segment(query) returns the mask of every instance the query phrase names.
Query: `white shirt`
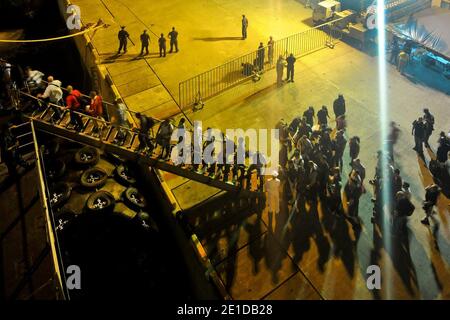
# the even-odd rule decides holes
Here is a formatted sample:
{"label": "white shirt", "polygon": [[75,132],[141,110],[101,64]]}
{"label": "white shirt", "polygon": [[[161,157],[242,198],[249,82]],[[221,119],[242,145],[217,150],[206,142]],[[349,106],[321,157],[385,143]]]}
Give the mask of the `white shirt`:
{"label": "white shirt", "polygon": [[60,87],[61,87],[62,83],[58,80],[53,80],[55,81],[49,82],[47,87],[43,95],[42,94],[42,98],[49,98],[50,102],[55,103],[56,103],[63,98],[63,93]]}
{"label": "white shirt", "polygon": [[43,73],[37,70],[31,70],[28,78],[27,79],[28,82],[33,82],[37,84],[40,84],[44,75]]}

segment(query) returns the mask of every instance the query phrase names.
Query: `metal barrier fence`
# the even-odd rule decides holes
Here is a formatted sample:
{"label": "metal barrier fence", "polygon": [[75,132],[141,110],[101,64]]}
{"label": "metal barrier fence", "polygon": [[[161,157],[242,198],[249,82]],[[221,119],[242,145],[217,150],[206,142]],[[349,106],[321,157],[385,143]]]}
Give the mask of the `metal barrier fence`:
{"label": "metal barrier fence", "polygon": [[328,47],[333,47],[335,42],[341,39],[341,31],[335,26],[342,18],[318,26],[280,40],[275,41],[271,48],[265,46],[263,58],[257,53],[262,51],[258,50],[235,59],[182,82],[179,85],[179,103],[182,108],[191,106],[201,101],[212,97],[252,77],[254,70],[259,71],[266,71],[275,67],[277,59],[281,55],[286,58],[286,56],[292,53],[295,57],[300,57],[321,49]]}

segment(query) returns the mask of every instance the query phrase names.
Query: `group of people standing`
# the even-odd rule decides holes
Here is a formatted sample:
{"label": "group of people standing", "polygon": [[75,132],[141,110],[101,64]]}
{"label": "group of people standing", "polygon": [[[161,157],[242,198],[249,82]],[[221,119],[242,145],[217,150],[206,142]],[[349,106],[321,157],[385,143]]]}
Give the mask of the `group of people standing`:
{"label": "group of people standing", "polygon": [[429,139],[432,134],[434,130],[434,116],[430,112],[428,108],[424,108],[423,111],[423,116],[420,117],[412,123],[412,134],[414,137],[414,141],[415,145],[413,149],[418,153],[418,155],[424,158],[423,150],[423,146],[430,149]]}
{"label": "group of people standing", "polygon": [[[125,26],[121,26],[121,30],[118,33],[119,44],[119,48],[117,54],[121,54],[122,49],[125,54],[127,51],[127,43],[129,39],[131,41],[129,33],[125,30]],[[141,45],[141,49],[140,56],[144,55],[144,49],[145,51],[145,55],[149,55],[150,36],[145,29],[140,36]],[[178,43],[178,31],[175,30],[174,26],[168,35],[170,42],[170,49],[169,53],[172,53],[175,48],[175,52],[179,52]],[[167,39],[165,38],[163,33],[161,33],[158,39],[159,52],[161,58],[166,56],[166,45]]]}
{"label": "group of people standing", "polygon": [[[277,127],[280,131],[280,171],[279,175],[284,196],[295,209],[299,211],[306,202],[315,207],[320,199],[323,210],[334,215],[344,215],[355,227],[359,226],[358,211],[360,197],[365,191],[363,182],[367,171],[359,158],[360,140],[358,136],[350,137],[347,141],[345,124],[336,120],[336,126],[333,130],[328,123],[329,116],[327,107],[323,105],[316,115],[314,109],[311,105],[302,115],[293,119],[289,124],[282,119],[278,122]],[[335,118],[345,117],[346,105],[344,97],[340,94],[333,104]],[[350,160],[347,180],[343,188],[343,178],[342,174],[344,169],[343,156],[348,142]]]}

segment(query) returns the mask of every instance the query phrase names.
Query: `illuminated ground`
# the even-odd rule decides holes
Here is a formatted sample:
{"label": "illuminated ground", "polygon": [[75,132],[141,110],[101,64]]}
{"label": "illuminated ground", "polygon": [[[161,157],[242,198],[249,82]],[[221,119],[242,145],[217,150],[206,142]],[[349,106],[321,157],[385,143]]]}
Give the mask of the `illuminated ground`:
{"label": "illuminated ground", "polygon": [[[373,232],[370,220],[372,208],[369,192],[361,198],[360,215],[364,222],[364,228],[356,243],[349,223],[338,222],[337,228],[330,231],[329,222],[321,217],[319,207],[320,224],[314,214],[302,216],[289,225],[290,235],[282,236],[278,234],[276,244],[267,247],[267,241],[274,239],[265,232],[268,224],[267,213],[263,213],[262,235],[252,242],[240,244],[237,255],[229,255],[229,261],[238,266],[233,269],[235,281],[231,287],[238,297],[267,298],[299,298],[316,297],[302,277],[302,272],[324,299],[363,299],[377,297],[365,288],[365,269],[371,262],[371,252],[374,247]],[[256,84],[251,82],[209,101],[203,111],[192,114],[192,119],[203,120],[208,126],[220,128],[239,127],[271,128],[280,118],[292,119],[294,115],[301,114],[308,105],[319,106],[323,104],[330,106],[336,95],[342,91],[347,99],[349,124],[348,136],[359,135],[362,142],[361,158],[367,169],[367,177],[373,177],[379,136],[378,121],[376,60],[340,42],[334,50],[327,49],[303,58],[297,69],[295,84],[286,85],[280,89],[270,85],[276,76],[267,74],[265,79]],[[401,243],[397,240],[396,254],[390,255],[382,248],[379,265],[388,264],[382,288],[388,289],[387,272],[392,272],[391,293],[381,292],[380,296],[400,299],[421,298],[428,299],[450,297],[450,249],[449,200],[441,197],[438,218],[440,226],[436,234],[436,247],[432,235],[432,229],[424,227],[419,221],[423,216],[421,205],[424,195],[424,187],[432,181],[429,173],[412,149],[411,122],[420,115],[423,107],[428,106],[436,116],[436,130],[431,139],[433,150],[436,150],[437,133],[442,130],[447,131],[450,115],[447,110],[450,100],[448,95],[414,83],[398,74],[390,65],[388,70],[389,88],[389,103],[392,119],[400,124],[402,134],[396,148],[396,162],[402,173],[404,180],[410,182],[416,210],[409,223],[409,247],[401,247]],[[267,250],[261,259],[261,265],[278,257],[283,262],[277,271],[283,278],[258,292],[241,294],[242,286],[255,285],[267,277],[264,273],[248,274],[249,270],[241,265],[253,260],[255,240]],[[223,238],[217,241],[217,247],[233,247]],[[176,188],[184,201],[187,186]],[[300,258],[296,264],[300,269],[291,268],[289,260]],[[280,215],[280,223],[284,224],[287,216]],[[288,244],[287,258],[282,247]],[[348,163],[348,150],[346,150],[344,163]],[[255,93],[251,97],[243,98],[248,92]],[[320,271],[319,262],[324,263],[324,269]],[[343,177],[349,172],[347,165]],[[425,154],[428,162],[431,155]]]}
{"label": "illuminated ground", "polygon": [[[311,12],[294,0],[285,1],[281,4],[266,0],[262,1],[202,1],[198,0],[188,1],[177,0],[149,2],[142,0],[137,1],[123,0],[78,0],[72,2],[81,7],[81,18],[83,23],[96,22],[100,17],[111,26],[107,29],[99,31],[93,38],[92,42],[100,57],[100,61],[110,75],[128,106],[135,111],[147,112],[155,117],[163,118],[179,111],[172,98],[178,99],[178,82],[185,80],[234,58],[256,50],[260,42],[266,43],[271,35],[276,40],[307,29]],[[179,32],[179,54],[169,54],[164,58],[159,58],[157,39],[162,32],[166,35],[174,25]],[[115,56],[118,48],[117,33],[122,25],[126,26],[132,42],[128,42],[128,54]],[[143,59],[138,58],[141,49],[139,37],[145,28],[150,35],[150,54]],[[246,14],[249,20],[248,37],[246,41],[241,40],[241,14]]]}
{"label": "illuminated ground", "polygon": [[[450,298],[450,247],[449,200],[441,197],[437,217],[440,228],[435,232],[419,223],[422,217],[421,202],[424,196],[424,186],[431,182],[431,176],[412,150],[413,140],[410,131],[411,122],[420,115],[423,107],[427,105],[436,118],[436,129],[430,143],[435,151],[438,131],[448,131],[450,97],[445,94],[401,76],[389,65],[389,106],[392,119],[401,125],[402,134],[396,148],[396,162],[402,173],[402,177],[411,184],[416,211],[409,221],[410,234],[406,245],[394,241],[395,252],[380,251],[379,259],[373,260],[374,239],[370,218],[372,209],[370,192],[362,196],[359,212],[365,226],[357,240],[348,223],[339,220],[331,223],[322,217],[320,207],[317,214],[310,210],[292,220],[284,234],[278,229],[272,237],[267,231],[269,221],[265,210],[259,220],[256,214],[246,220],[245,213],[238,219],[210,230],[206,220],[198,229],[205,235],[202,239],[232,297],[253,299],[268,298],[300,299],[313,298],[336,299],[366,299],[377,298],[418,299]],[[148,5],[146,1],[104,1],[119,22],[126,25],[135,40],[143,25],[123,4],[127,5],[132,12],[139,12],[140,19],[155,33],[166,32],[174,24],[180,32],[180,53],[164,59],[154,58],[136,61],[128,61],[137,54],[136,47],[130,50],[129,57],[109,64],[108,68],[114,69],[124,82],[122,90],[136,91],[132,67],[146,79],[154,79],[154,87],[131,95],[127,101],[132,109],[143,110],[155,100],[162,103],[149,109],[147,113],[157,116],[164,115],[169,107],[174,108],[169,96],[152,71],[155,71],[169,91],[176,93],[178,82],[220,63],[254,49],[259,41],[272,33],[276,38],[296,32],[308,27],[301,22],[311,15],[311,11],[295,1],[285,1],[274,11],[275,1],[192,1],[188,2],[173,1]],[[317,108],[323,104],[330,106],[338,93],[344,93],[348,106],[348,136],[359,135],[362,142],[361,159],[367,169],[367,177],[373,177],[376,152],[379,148],[376,58],[367,55],[340,42],[334,50],[326,49],[303,58],[296,65],[295,83],[279,88],[273,85],[275,77],[274,72],[266,73],[261,81],[256,84],[249,82],[209,101],[203,111],[188,114],[190,118],[204,120],[204,126],[220,128],[272,128],[281,117],[289,121],[311,104]],[[186,209],[217,193],[217,191],[167,174],[166,178],[182,207]],[[368,291],[365,285],[365,267],[375,262],[384,267],[382,289],[379,294]],[[106,35],[97,34],[94,43],[101,54],[112,55],[117,47],[114,28],[109,28]],[[240,36],[240,14],[246,12],[251,22],[248,41],[221,40],[216,38]],[[98,6],[98,11],[85,13],[93,18],[106,12],[97,1],[89,1],[90,6]],[[286,215],[281,214],[277,221],[278,226],[286,224]],[[196,40],[194,38],[215,38],[214,41]],[[346,150],[344,162],[348,164],[348,150]],[[76,1],[84,7],[88,1]],[[343,177],[349,171],[346,165]]]}

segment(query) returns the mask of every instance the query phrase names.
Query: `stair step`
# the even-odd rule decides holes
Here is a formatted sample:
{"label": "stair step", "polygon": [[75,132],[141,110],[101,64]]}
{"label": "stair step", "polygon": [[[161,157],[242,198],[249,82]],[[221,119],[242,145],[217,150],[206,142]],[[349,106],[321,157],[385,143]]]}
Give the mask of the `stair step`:
{"label": "stair step", "polygon": [[90,118],[82,118],[83,125],[83,129],[82,127],[81,132],[85,133],[85,131],[89,124],[90,123],[92,122]]}
{"label": "stair step", "polygon": [[102,133],[102,139],[103,141],[107,141],[108,140],[112,130],[112,126],[109,126],[105,128]]}
{"label": "stair step", "polygon": [[136,133],[132,132],[128,132],[125,141],[124,146],[129,149],[132,147],[134,140],[135,138],[136,140]]}
{"label": "stair step", "polygon": [[37,116],[39,119],[43,119],[44,120],[47,115],[48,117],[48,114],[52,112],[50,108],[46,108],[41,114]]}
{"label": "stair step", "polygon": [[70,121],[70,113],[69,111],[65,111],[58,124],[59,125],[65,127],[67,127],[69,125]]}
{"label": "stair step", "polygon": [[112,143],[114,143],[115,139],[116,139],[118,134],[119,134],[119,129],[115,127],[112,127],[112,129],[107,141],[107,142]]}
{"label": "stair step", "polygon": [[89,121],[89,123],[84,127],[84,131],[83,132],[87,135],[93,136],[94,123],[93,121]]}

